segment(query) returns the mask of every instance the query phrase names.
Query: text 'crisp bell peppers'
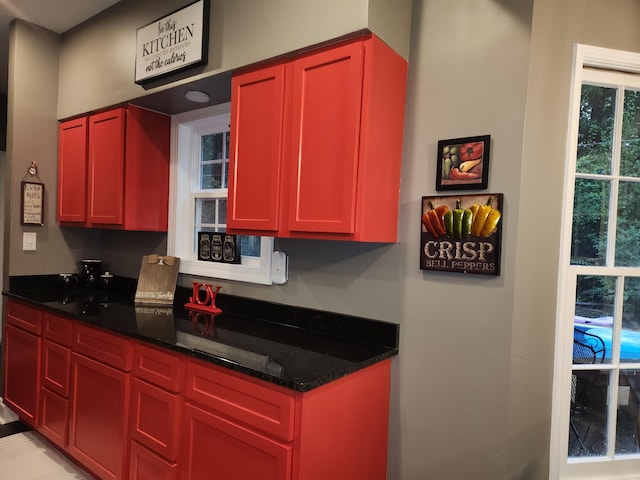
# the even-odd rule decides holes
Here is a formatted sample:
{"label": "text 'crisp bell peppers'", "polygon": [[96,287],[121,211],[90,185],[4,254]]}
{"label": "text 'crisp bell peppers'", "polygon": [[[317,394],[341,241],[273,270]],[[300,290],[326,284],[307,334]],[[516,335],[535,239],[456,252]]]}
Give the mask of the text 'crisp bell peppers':
{"label": "text 'crisp bell peppers'", "polygon": [[491,235],[495,230],[501,217],[501,212],[492,208],[492,203],[494,199],[494,196],[490,196],[486,205],[473,205],[470,209],[473,213],[473,217],[471,229],[471,235],[485,238]]}
{"label": "text 'crisp bell peppers'", "polygon": [[449,209],[446,205],[442,205],[434,209],[432,202],[428,202],[429,210],[422,215],[422,222],[428,232],[435,238],[439,238],[445,236],[446,232],[444,224],[444,215]]}
{"label": "text 'crisp bell peppers'", "polygon": [[456,207],[453,211],[449,210],[444,214],[445,229],[448,236],[453,239],[460,239],[465,238],[470,234],[472,223],[472,211],[469,209],[462,209],[460,198],[456,202]]}

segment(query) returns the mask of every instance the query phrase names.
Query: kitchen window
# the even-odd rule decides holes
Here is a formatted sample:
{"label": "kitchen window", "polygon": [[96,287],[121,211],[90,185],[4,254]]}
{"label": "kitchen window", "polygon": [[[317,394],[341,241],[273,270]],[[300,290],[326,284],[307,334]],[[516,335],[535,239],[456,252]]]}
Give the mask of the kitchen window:
{"label": "kitchen window", "polygon": [[230,104],[226,103],[172,116],[172,138],[168,251],[170,255],[180,257],[180,272],[189,275],[218,278],[264,284],[271,284],[271,255],[273,251],[273,237],[238,236],[242,263],[235,264],[198,260],[198,232],[222,233],[226,231],[227,188],[229,157],[229,146]]}
{"label": "kitchen window", "polygon": [[559,271],[559,296],[556,328],[557,346],[555,366],[550,479],[630,478],[640,470],[640,213],[637,207],[640,189],[640,55],[592,47],[576,46],[567,152],[562,244]]}

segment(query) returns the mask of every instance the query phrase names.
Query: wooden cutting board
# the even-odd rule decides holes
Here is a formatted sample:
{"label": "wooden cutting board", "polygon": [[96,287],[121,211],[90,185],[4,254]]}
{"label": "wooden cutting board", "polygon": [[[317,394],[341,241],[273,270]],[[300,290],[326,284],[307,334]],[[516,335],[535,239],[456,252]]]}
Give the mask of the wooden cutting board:
{"label": "wooden cutting board", "polygon": [[137,288],[135,296],[135,304],[162,305],[172,305],[173,303],[179,267],[180,258],[171,256],[162,256],[156,254],[143,256],[139,275]]}

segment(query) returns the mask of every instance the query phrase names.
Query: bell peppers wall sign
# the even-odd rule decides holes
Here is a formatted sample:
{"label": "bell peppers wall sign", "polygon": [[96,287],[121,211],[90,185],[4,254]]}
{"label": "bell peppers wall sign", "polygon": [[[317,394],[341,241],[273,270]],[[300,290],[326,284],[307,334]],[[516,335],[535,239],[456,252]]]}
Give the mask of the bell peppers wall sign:
{"label": "bell peppers wall sign", "polygon": [[200,0],[137,29],[136,39],[135,83],[142,84],[193,66],[206,64],[208,59],[209,0]]}
{"label": "bell peppers wall sign", "polygon": [[436,190],[462,190],[487,189],[489,167],[490,135],[481,136],[442,140],[438,142]]}
{"label": "bell peppers wall sign", "polygon": [[422,197],[420,269],[487,275],[500,275],[501,226],[502,227],[503,194],[471,195]]}

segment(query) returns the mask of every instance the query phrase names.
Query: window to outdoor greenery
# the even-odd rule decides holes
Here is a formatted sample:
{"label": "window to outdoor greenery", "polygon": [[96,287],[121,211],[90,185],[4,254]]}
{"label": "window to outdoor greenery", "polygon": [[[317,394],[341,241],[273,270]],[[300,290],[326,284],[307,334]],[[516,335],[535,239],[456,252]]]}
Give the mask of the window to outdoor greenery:
{"label": "window to outdoor greenery", "polygon": [[[575,148],[569,159],[568,191],[573,193],[568,206],[571,223],[567,253],[560,267],[560,313],[558,335],[564,341],[556,363],[557,385],[561,386],[553,407],[560,410],[554,430],[561,439],[557,445],[562,452],[558,468],[559,478],[627,478],[627,473],[640,469],[640,208],[640,78],[635,74],[603,69],[584,68],[579,64],[573,87],[579,90],[579,105],[574,106],[575,117],[570,128],[571,141]],[[603,49],[594,49],[595,58],[603,54]],[[635,56],[636,68],[640,71],[640,56]]]}
{"label": "window to outdoor greenery", "polygon": [[[637,271],[625,272],[615,267],[638,267],[640,263],[640,185],[638,174],[640,163],[640,124],[638,116],[640,101],[638,91],[622,85],[605,85],[586,81],[582,84],[575,175],[571,260],[571,265],[605,267],[597,276],[576,268],[576,289],[572,383],[569,430],[569,457],[588,457],[640,453],[635,426],[639,417],[640,377],[636,380],[635,370],[621,370],[619,364],[640,363],[640,285]],[[609,402],[608,398],[616,398],[617,402]]]}
{"label": "window to outdoor greenery", "polygon": [[[181,257],[180,272],[200,276],[220,278],[267,284],[271,283],[270,271],[273,239],[269,237],[238,236],[241,258],[241,264],[220,263],[198,260],[198,233],[226,233],[226,220],[230,135],[229,126],[230,122],[229,103],[173,116],[172,125],[171,211],[168,244],[169,253]],[[215,244],[209,248],[217,248]]]}

